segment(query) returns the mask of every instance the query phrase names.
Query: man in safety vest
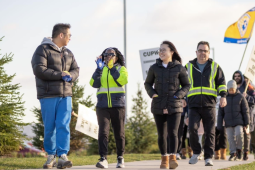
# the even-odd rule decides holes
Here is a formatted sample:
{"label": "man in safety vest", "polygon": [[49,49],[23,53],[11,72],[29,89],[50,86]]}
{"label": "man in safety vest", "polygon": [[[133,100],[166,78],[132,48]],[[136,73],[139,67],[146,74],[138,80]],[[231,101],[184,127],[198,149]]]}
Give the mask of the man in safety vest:
{"label": "man in safety vest", "polygon": [[227,103],[226,102],[226,98],[227,90],[226,86],[225,79],[223,72],[219,65],[211,59],[209,59],[210,49],[209,42],[202,41],[198,43],[196,54],[197,58],[189,62],[186,67],[191,85],[190,91],[187,96],[188,97],[189,115],[189,122],[190,144],[194,154],[190,159],[189,164],[196,164],[198,161],[198,157],[201,152],[201,146],[199,142],[197,130],[198,130],[201,119],[203,123],[205,134],[204,152],[205,166],[213,166],[212,158],[214,153],[215,133],[215,128],[216,102],[217,94],[221,95],[220,104],[221,107],[225,107]]}

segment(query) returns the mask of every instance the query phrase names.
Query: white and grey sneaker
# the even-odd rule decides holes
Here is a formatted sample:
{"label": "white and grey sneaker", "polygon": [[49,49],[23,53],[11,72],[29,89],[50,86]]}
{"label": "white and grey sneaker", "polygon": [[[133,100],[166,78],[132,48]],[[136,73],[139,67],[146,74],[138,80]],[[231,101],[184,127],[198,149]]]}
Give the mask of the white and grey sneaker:
{"label": "white and grey sneaker", "polygon": [[200,154],[193,154],[189,161],[189,164],[196,164],[198,162],[198,158]]}
{"label": "white and grey sneaker", "polygon": [[117,163],[116,168],[124,168],[125,167],[124,162],[124,158],[122,156],[118,156],[117,159]]}
{"label": "white and grey sneaker", "polygon": [[43,169],[51,169],[56,166],[57,162],[56,164],[56,159],[55,155],[48,155],[47,158],[47,160],[43,166]]}
{"label": "white and grey sneaker", "polygon": [[206,159],[205,162],[205,166],[213,166],[213,164],[212,159]]}
{"label": "white and grey sneaker", "polygon": [[176,160],[181,160],[181,157],[179,153],[176,153]]}
{"label": "white and grey sneaker", "polygon": [[97,168],[102,168],[107,169],[108,167],[108,162],[106,158],[105,157],[101,157],[99,160],[99,161],[96,165]]}
{"label": "white and grey sneaker", "polygon": [[57,168],[60,169],[71,168],[72,166],[72,162],[69,160],[68,159],[66,154],[63,154],[59,157],[58,162]]}

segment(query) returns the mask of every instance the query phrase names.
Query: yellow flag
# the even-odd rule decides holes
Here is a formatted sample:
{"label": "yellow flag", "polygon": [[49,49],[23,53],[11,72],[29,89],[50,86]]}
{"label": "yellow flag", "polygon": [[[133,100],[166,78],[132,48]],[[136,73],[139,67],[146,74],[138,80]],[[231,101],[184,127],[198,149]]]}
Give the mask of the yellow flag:
{"label": "yellow flag", "polygon": [[255,19],[255,7],[245,13],[238,21],[229,26],[225,33],[224,40],[224,42],[229,43],[246,44],[251,36]]}

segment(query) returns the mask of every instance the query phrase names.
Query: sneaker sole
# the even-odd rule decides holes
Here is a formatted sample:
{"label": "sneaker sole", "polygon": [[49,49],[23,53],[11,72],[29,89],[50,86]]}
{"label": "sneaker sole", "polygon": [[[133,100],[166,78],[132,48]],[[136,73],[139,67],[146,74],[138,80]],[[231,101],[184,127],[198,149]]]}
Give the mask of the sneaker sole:
{"label": "sneaker sole", "polygon": [[97,163],[96,166],[98,168],[104,169],[108,169],[108,166],[106,167],[102,165],[99,163]]}
{"label": "sneaker sole", "polygon": [[123,166],[116,166],[116,168],[125,168],[124,164]]}
{"label": "sneaker sole", "polygon": [[52,168],[57,166],[57,163],[55,162],[54,161],[53,165],[43,165],[43,169],[52,169]]}
{"label": "sneaker sole", "polygon": [[195,164],[199,161],[198,160],[194,163],[189,162],[189,164]]}
{"label": "sneaker sole", "polygon": [[65,162],[63,165],[57,165],[57,169],[61,169],[70,168],[72,167],[72,162],[70,161]]}
{"label": "sneaker sole", "polygon": [[212,164],[208,163],[204,166],[214,166]]}

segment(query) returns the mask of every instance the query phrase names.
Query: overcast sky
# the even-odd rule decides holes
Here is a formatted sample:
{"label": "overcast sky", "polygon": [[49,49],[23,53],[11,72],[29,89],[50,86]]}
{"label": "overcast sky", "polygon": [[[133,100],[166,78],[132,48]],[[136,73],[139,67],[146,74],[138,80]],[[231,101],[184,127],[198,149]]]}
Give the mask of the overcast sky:
{"label": "overcast sky", "polygon": [[[22,87],[20,90],[24,97],[26,111],[25,112],[24,122],[32,122],[36,120],[30,109],[35,106],[40,107],[39,101],[36,98],[36,92],[35,81],[31,65],[31,60],[33,53],[44,37],[50,37],[55,23],[70,23],[72,27],[71,30],[72,37],[70,42],[67,47],[73,52],[80,68],[80,85],[86,85],[85,90],[85,96],[93,93],[93,101],[96,102],[96,90],[89,86],[89,81],[96,67],[95,59],[106,47],[116,47],[123,53],[123,0],[97,0],[93,1],[89,0],[21,0],[0,0],[0,37],[6,36],[0,44],[1,54],[9,53],[10,52],[14,53],[14,61],[4,67],[8,74],[12,74],[17,73],[13,83],[20,83]],[[162,40],[168,40],[174,43],[183,60],[183,65],[196,57],[195,52],[197,43],[202,40],[208,41],[215,50],[215,60],[223,69],[227,81],[231,79],[233,72],[238,69],[246,45],[228,44],[223,42],[224,34],[229,25],[235,22],[247,11],[255,6],[254,0],[154,0],[127,0],[127,68],[129,73],[128,94],[127,92],[128,106],[128,112],[130,116],[132,104],[132,96],[135,96],[137,89],[137,82],[143,87],[143,82],[139,52],[138,50],[159,47]],[[252,49],[255,44],[255,35],[253,35],[248,46],[244,61],[240,71],[244,72]],[[150,111],[151,100],[144,89],[144,96],[148,103]]]}

